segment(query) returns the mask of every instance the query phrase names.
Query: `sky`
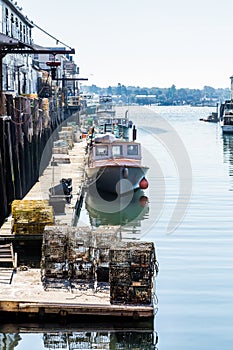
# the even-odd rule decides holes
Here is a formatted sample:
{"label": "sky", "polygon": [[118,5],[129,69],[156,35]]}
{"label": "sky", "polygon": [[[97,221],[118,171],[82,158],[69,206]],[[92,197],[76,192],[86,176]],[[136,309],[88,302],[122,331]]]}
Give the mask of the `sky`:
{"label": "sky", "polygon": [[[170,87],[174,84],[178,88],[191,88],[202,89],[205,85],[217,88],[230,88],[230,77],[233,73],[233,46],[231,42],[233,31],[233,0],[216,1],[210,0],[88,0],[42,0],[38,1],[26,0],[17,0],[19,6],[23,8],[22,12],[33,22],[62,42],[75,49],[74,59],[80,70],[80,77],[88,79],[87,85],[94,84],[101,87],[115,86],[119,83],[126,86],[153,87]],[[33,29],[34,43],[45,46],[57,46],[55,41]],[[58,46],[63,46],[59,42]]]}

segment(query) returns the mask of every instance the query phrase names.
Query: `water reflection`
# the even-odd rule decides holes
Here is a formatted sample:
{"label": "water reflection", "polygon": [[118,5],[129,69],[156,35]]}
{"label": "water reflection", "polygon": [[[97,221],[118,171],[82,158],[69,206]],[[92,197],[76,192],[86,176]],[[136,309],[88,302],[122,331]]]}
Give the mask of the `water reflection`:
{"label": "water reflection", "polygon": [[[223,137],[223,149],[224,163],[227,163],[228,165],[229,171],[229,175],[232,176],[233,176],[233,134],[224,134]],[[233,188],[230,189],[233,190]]]}
{"label": "water reflection", "polygon": [[17,333],[0,333],[0,349],[3,350],[11,350],[15,349],[18,345],[21,339],[20,335]]}
{"label": "water reflection", "polygon": [[232,175],[233,173],[233,139],[233,135],[227,134],[229,135],[223,135],[223,149],[224,161],[225,163],[229,163],[231,167],[230,168],[230,175]]}
{"label": "water reflection", "polygon": [[45,349],[67,349],[71,350],[76,349],[138,349],[139,343],[143,349],[151,349],[155,348],[154,334],[151,332],[115,332],[103,331],[91,332],[83,331],[85,332],[61,333],[45,333],[43,336],[44,345]]}
{"label": "water reflection", "polygon": [[[145,194],[143,190],[139,190],[135,191],[131,197],[126,196],[122,195],[116,200],[115,195],[108,193],[102,193],[98,192],[98,196],[90,187],[87,191],[85,201],[85,206],[88,213],[91,225],[97,227],[101,225],[119,225],[123,226],[128,225],[136,227],[140,227],[140,222],[148,217],[149,211],[148,198]],[[98,198],[101,197],[101,200]]]}
{"label": "water reflection", "polygon": [[[34,325],[33,335],[36,346],[36,349],[63,349],[67,350],[88,349],[136,349],[140,346],[140,349],[157,349],[156,346],[158,342],[158,336],[156,332],[145,324],[140,322],[136,325],[132,324],[127,326],[129,328],[125,329],[119,325],[115,327],[110,324],[101,324],[95,328],[86,324],[69,327],[60,327],[53,325],[46,325],[46,329],[40,325]],[[25,349],[28,340],[29,334],[28,330],[30,325],[19,326],[13,325],[8,326],[9,331],[18,329],[18,333],[0,333],[0,349],[5,350],[12,350],[20,348]],[[36,341],[36,337],[40,337],[40,342]],[[32,333],[32,328],[30,328],[30,333]]]}

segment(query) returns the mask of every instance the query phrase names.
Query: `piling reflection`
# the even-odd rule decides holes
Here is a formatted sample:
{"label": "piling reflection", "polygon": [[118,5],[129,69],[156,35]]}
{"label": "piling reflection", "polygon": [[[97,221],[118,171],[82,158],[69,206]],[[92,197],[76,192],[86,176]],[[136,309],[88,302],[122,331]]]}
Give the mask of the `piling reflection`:
{"label": "piling reflection", "polygon": [[21,338],[19,334],[17,333],[0,333],[0,349],[3,350],[14,350],[18,345],[21,340]]}

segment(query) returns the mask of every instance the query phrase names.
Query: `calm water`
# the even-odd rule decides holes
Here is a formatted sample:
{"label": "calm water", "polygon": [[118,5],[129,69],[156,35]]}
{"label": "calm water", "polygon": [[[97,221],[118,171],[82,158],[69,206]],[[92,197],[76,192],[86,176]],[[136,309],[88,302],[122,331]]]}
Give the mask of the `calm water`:
{"label": "calm water", "polygon": [[[128,221],[125,212],[121,213],[123,237],[130,235],[148,241],[155,241],[156,252],[159,263],[159,272],[156,282],[156,292],[158,299],[158,311],[155,318],[154,329],[158,336],[157,349],[162,350],[181,350],[232,349],[233,339],[232,325],[233,321],[233,229],[233,210],[233,136],[222,136],[219,125],[199,121],[199,118],[206,117],[214,108],[186,107],[150,107],[150,109],[133,107],[129,109],[129,115],[138,127],[138,138],[143,144],[144,164],[151,166],[147,176],[150,188],[143,193],[149,200],[149,204],[141,209],[137,205],[137,197],[134,203],[136,207],[128,208],[130,214]],[[56,349],[69,349],[68,343],[73,344],[71,349],[150,349],[155,340],[155,333],[149,331],[133,333],[128,329],[119,333],[107,329],[102,331],[95,329],[78,332],[61,332],[54,335],[60,339],[55,341],[48,328],[48,333],[28,334],[10,335],[15,342],[13,346],[5,349],[30,350],[53,349],[57,343]],[[93,225],[106,224],[110,220],[108,215],[97,216],[96,211],[91,219]],[[80,218],[80,223],[89,223],[90,218],[84,204]],[[118,214],[111,218],[116,222]]]}

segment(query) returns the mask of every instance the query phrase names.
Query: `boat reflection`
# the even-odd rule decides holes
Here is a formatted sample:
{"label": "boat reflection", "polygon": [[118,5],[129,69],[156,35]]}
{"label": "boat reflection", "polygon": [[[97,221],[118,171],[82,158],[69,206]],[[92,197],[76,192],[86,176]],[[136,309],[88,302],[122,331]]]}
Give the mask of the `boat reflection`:
{"label": "boat reflection", "polygon": [[227,134],[229,135],[224,134],[223,137],[223,144],[224,162],[231,164],[232,166],[233,164],[233,134]]}
{"label": "boat reflection", "polygon": [[[232,178],[233,176],[233,134],[223,134],[223,151],[224,163],[228,164],[229,174]],[[233,190],[233,188],[230,189]]]}
{"label": "boat reflection", "polygon": [[[82,349],[139,349],[157,349],[158,337],[157,333],[150,327],[145,326],[144,323],[137,322],[138,324],[133,323],[126,328],[122,325],[102,324],[99,327],[91,324],[75,325],[70,326],[46,325],[46,329],[41,325],[33,325],[33,335],[30,327],[26,324],[22,325],[3,325],[9,332],[0,333],[0,348],[6,350],[14,350],[19,346],[23,348],[31,342],[31,348],[33,348],[33,342],[38,342],[38,336],[40,339],[41,345],[41,349],[63,349],[67,350]],[[15,330],[15,333],[11,332]],[[30,336],[30,342],[28,336]]]}
{"label": "boat reflection", "polygon": [[101,192],[89,187],[86,194],[85,201],[85,207],[88,212],[90,220],[91,225],[97,227],[101,225],[118,225],[122,226],[127,225],[140,226],[140,222],[148,217],[149,210],[148,199],[143,190],[139,189],[130,194],[118,196],[114,194]]}

